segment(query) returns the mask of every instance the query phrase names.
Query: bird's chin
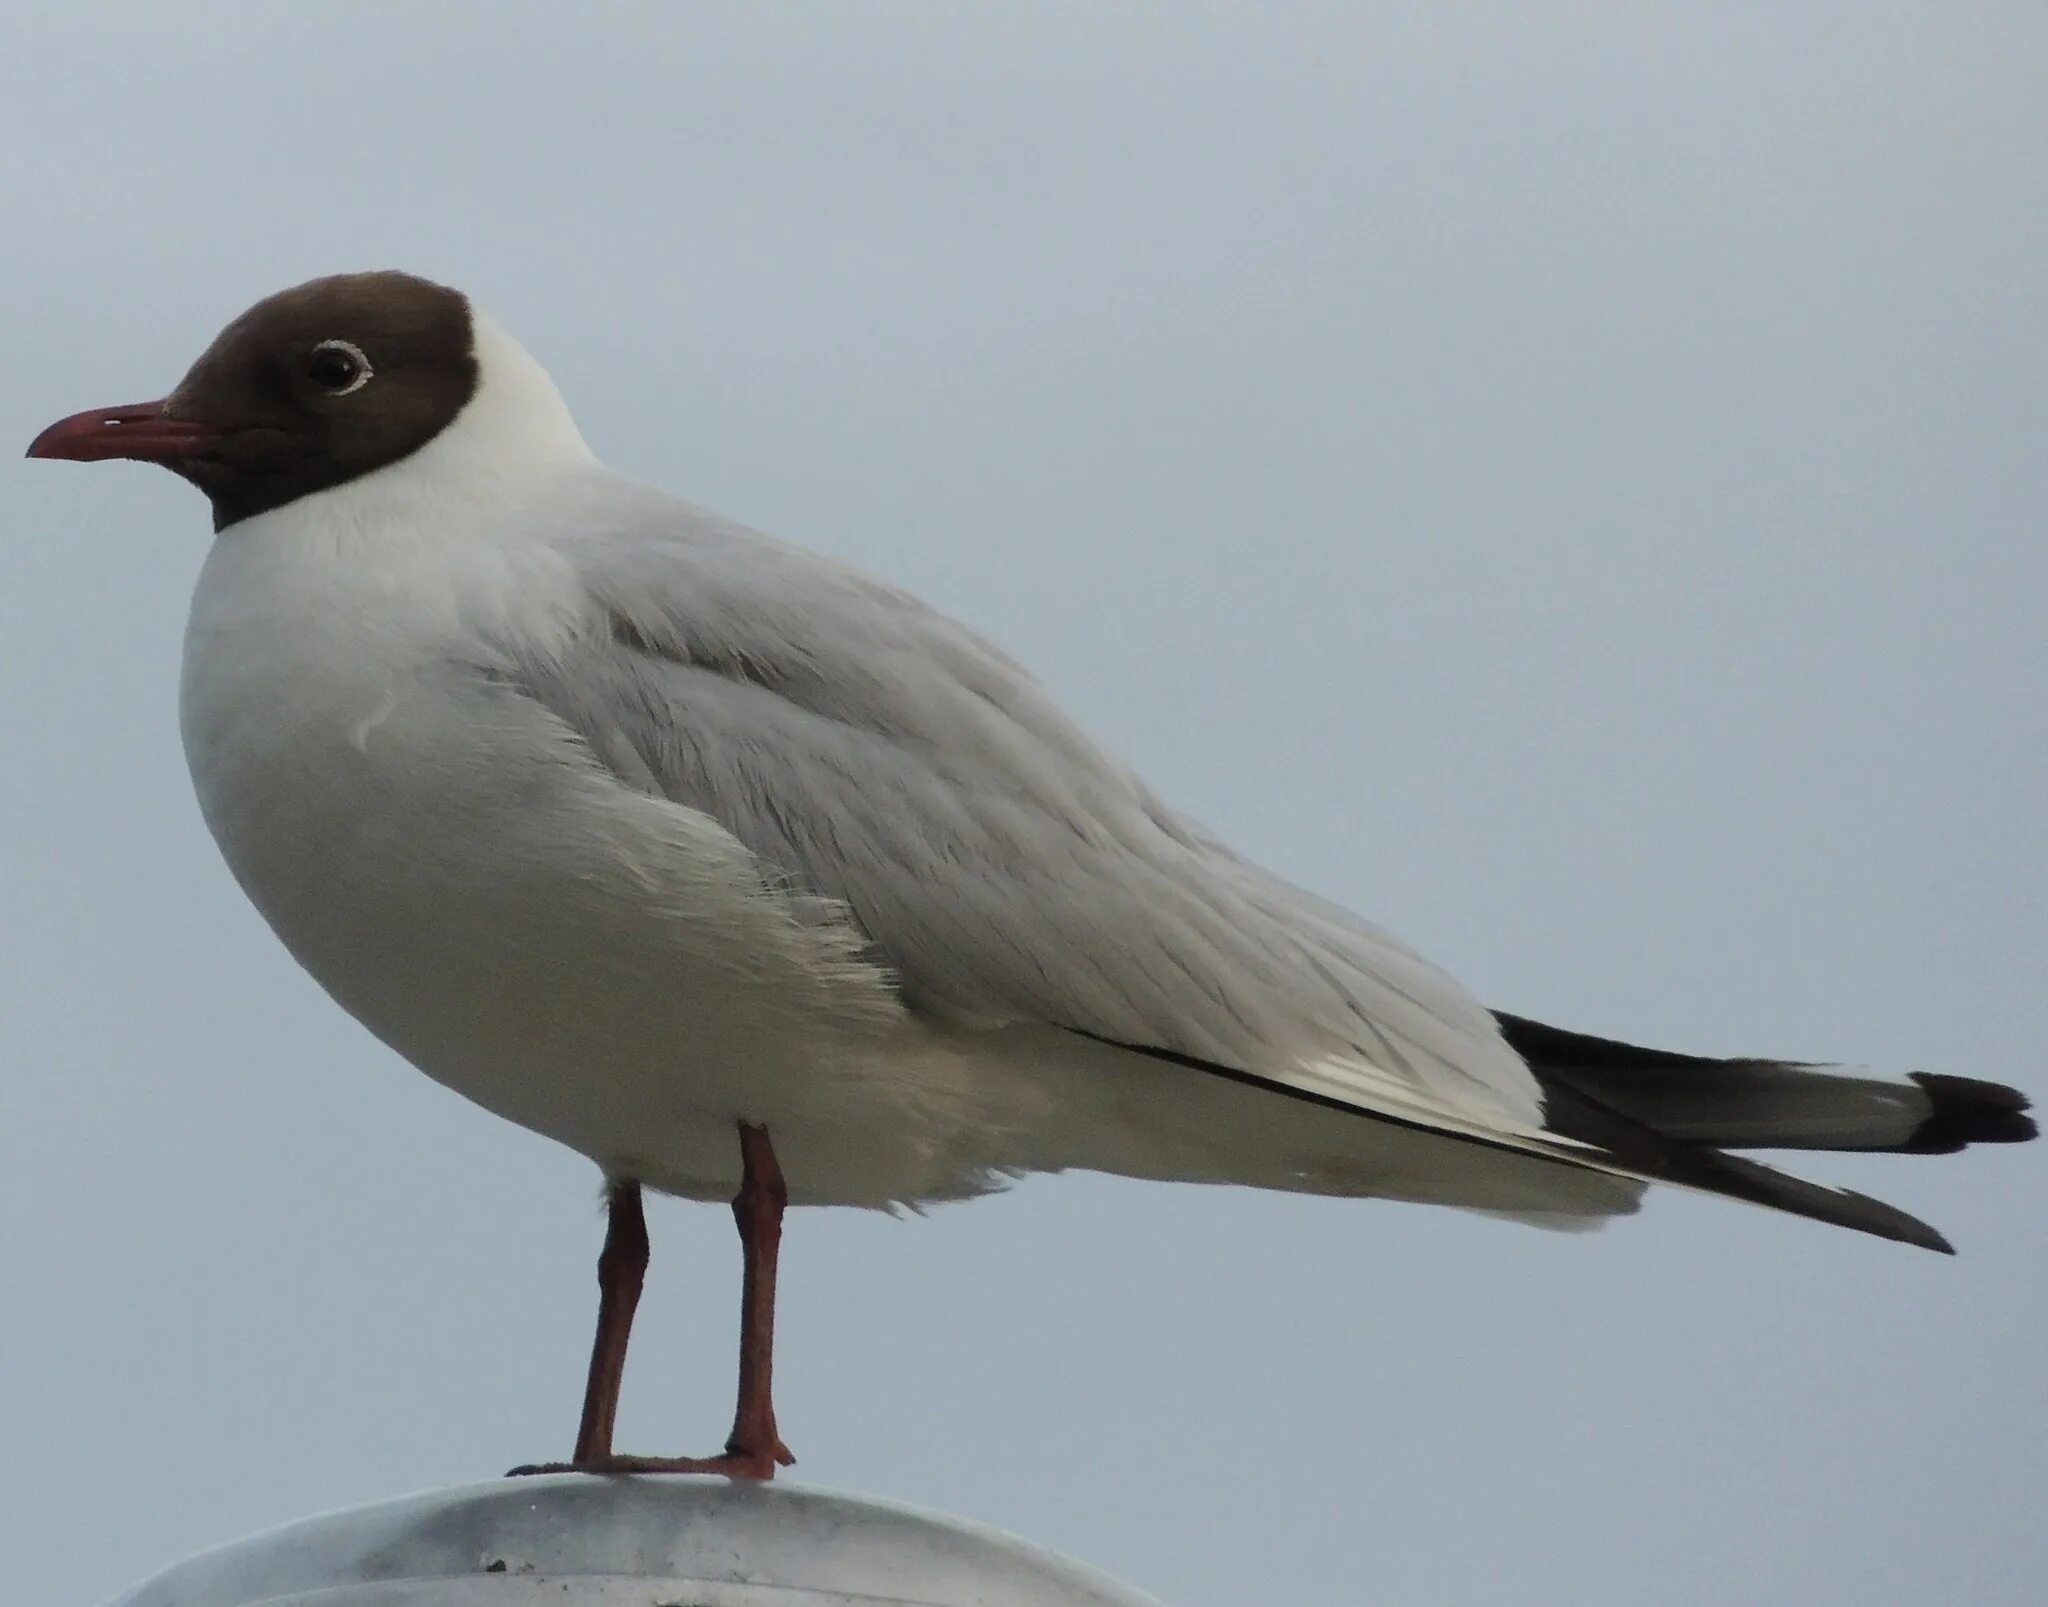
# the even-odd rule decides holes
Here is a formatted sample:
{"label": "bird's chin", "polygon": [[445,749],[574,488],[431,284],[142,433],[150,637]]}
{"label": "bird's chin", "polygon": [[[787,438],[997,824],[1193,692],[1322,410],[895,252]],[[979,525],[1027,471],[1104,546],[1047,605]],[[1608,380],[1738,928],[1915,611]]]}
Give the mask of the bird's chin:
{"label": "bird's chin", "polygon": [[208,494],[226,487],[238,477],[237,473],[225,459],[216,453],[197,452],[159,460],[164,467]]}

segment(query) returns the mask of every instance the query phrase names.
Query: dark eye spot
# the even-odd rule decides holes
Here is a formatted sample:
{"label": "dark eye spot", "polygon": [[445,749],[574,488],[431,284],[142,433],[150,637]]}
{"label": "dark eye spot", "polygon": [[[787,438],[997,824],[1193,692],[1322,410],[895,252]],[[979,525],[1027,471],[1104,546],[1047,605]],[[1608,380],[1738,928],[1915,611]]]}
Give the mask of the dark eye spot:
{"label": "dark eye spot", "polygon": [[369,363],[360,348],[344,340],[326,340],[313,348],[305,363],[305,374],[315,384],[334,395],[346,395],[360,388],[373,376]]}

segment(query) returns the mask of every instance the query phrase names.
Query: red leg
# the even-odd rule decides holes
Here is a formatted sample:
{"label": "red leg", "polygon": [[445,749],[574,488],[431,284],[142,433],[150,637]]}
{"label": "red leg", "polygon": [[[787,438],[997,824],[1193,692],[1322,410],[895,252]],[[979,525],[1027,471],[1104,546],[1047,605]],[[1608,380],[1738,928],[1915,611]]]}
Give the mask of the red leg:
{"label": "red leg", "polygon": [[600,1309],[574,1457],[579,1464],[602,1459],[611,1455],[615,1421],[631,1329],[650,1253],[638,1183],[613,1183],[608,1192],[608,1226],[605,1244],[599,1258]]}
{"label": "red leg", "polygon": [[512,1476],[602,1465],[611,1458],[616,1414],[633,1319],[642,1290],[649,1253],[640,1186],[633,1181],[613,1181],[607,1188],[608,1221],[606,1237],[598,1262],[600,1305],[573,1461],[569,1463],[531,1464],[512,1469]]}
{"label": "red leg", "polygon": [[774,1465],[792,1465],[795,1459],[778,1437],[772,1398],[772,1373],[775,1294],[782,1219],[789,1195],[766,1128],[742,1124],[739,1129],[744,1165],[742,1185],[732,1205],[743,1248],[744,1264],[738,1395],[734,1426],[727,1443],[727,1455],[761,1468],[760,1477],[772,1477]]}
{"label": "red leg", "polygon": [[772,1360],[776,1270],[787,1189],[765,1127],[739,1125],[744,1178],[732,1206],[742,1244],[744,1261],[738,1405],[724,1455],[707,1459],[624,1456],[612,1451],[613,1430],[628,1340],[649,1254],[638,1183],[614,1184],[609,1192],[609,1228],[599,1264],[600,1310],[574,1461],[516,1467],[514,1475],[575,1471],[599,1473],[694,1472],[767,1480],[795,1459],[778,1437],[772,1401]]}

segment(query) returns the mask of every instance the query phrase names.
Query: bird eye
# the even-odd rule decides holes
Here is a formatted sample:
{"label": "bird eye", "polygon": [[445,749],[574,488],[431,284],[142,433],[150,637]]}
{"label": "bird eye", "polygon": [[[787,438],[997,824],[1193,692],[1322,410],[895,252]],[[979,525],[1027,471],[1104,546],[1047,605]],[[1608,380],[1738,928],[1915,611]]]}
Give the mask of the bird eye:
{"label": "bird eye", "polygon": [[332,339],[323,341],[314,347],[307,360],[305,373],[315,384],[335,395],[347,395],[361,388],[373,376],[371,366],[360,348],[345,340]]}

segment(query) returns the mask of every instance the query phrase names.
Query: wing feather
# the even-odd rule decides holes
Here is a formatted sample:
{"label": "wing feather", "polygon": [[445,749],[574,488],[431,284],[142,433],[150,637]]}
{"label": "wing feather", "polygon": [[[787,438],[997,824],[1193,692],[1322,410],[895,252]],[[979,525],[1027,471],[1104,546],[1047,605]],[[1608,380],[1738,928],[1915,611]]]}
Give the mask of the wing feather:
{"label": "wing feather", "polygon": [[820,557],[638,488],[554,523],[583,533],[557,543],[583,582],[589,617],[547,650],[508,648],[519,682],[579,734],[622,781],[708,814],[745,843],[775,875],[848,906],[914,1009],[964,1025],[1048,1024],[1233,1067],[1276,1084],[1456,1132],[1505,1135],[1549,1152],[1578,1147],[1542,1130],[1542,1091],[1487,1011],[1452,980],[1387,934],[1243,861],[1174,812],[1062,715],[1026,672],[989,643],[917,600]]}

